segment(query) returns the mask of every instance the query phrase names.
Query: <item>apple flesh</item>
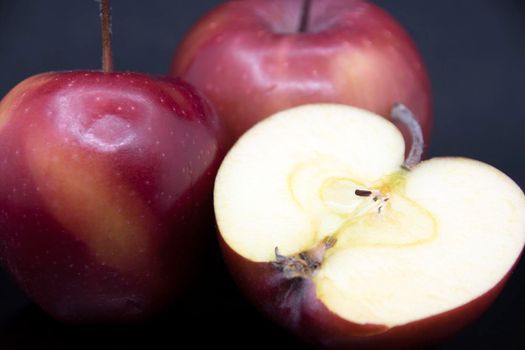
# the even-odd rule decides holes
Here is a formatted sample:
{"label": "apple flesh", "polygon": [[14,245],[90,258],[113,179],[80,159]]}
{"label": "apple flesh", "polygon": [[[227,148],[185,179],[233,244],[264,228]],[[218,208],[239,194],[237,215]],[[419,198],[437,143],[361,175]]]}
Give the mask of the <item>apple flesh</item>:
{"label": "apple flesh", "polygon": [[171,75],[182,77],[205,93],[214,104],[234,140],[257,122],[281,110],[308,103],[329,102],[353,105],[389,118],[391,105],[400,101],[413,111],[423,129],[425,140],[429,139],[431,124],[431,96],[428,77],[422,60],[413,42],[405,31],[389,14],[367,1],[355,0],[312,0],[308,8],[306,0],[247,0],[226,2],[201,19],[187,35],[177,50],[172,62]]}
{"label": "apple flesh", "polygon": [[200,258],[199,253],[204,227],[212,212],[211,195],[214,177],[224,153],[222,131],[217,115],[204,99],[188,83],[170,78],[156,78],[134,73],[80,72],[39,74],[20,83],[0,102],[0,262],[27,294],[47,312],[57,319],[74,322],[134,321],[143,319],[166,305],[184,286]]}
{"label": "apple flesh", "polygon": [[267,315],[306,340],[324,348],[403,348],[429,345],[453,333],[473,320],[494,300],[519,257],[525,243],[525,195],[513,181],[495,168],[480,162],[464,158],[435,158],[418,163],[404,157],[405,150],[403,136],[392,123],[367,111],[344,105],[317,104],[298,107],[283,111],[261,122],[241,137],[227,155],[219,170],[215,183],[214,202],[217,224],[225,258],[236,280],[247,296]]}

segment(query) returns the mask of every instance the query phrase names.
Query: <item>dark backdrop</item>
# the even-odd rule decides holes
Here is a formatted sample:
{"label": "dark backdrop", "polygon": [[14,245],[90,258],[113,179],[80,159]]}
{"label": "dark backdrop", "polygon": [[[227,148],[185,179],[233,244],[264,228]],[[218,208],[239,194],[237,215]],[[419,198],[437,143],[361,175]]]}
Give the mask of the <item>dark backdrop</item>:
{"label": "dark backdrop", "polygon": [[[430,155],[460,155],[482,160],[499,168],[512,177],[521,187],[525,187],[525,167],[523,138],[525,126],[525,2],[521,0],[451,0],[429,1],[407,0],[376,0],[378,4],[390,11],[411,33],[426,61],[432,79],[435,118]],[[239,294],[222,268],[217,255],[215,275],[200,282],[200,288],[182,302],[173,306],[166,314],[146,325],[139,327],[104,328],[100,327],[74,328],[56,324],[30,303],[4,273],[0,272],[0,349],[77,348],[155,348],[174,347],[182,341],[191,342],[196,348],[211,340],[218,346],[293,348],[302,347],[294,339],[258,315]],[[0,0],[0,96],[5,94],[22,79],[42,71],[99,68],[100,52],[97,3],[88,0]],[[115,67],[120,70],[131,70],[162,74],[166,72],[172,52],[192,23],[221,0],[113,0]],[[525,263],[521,262],[501,296],[479,321],[436,349],[525,349]],[[244,340],[252,338],[256,346]]]}

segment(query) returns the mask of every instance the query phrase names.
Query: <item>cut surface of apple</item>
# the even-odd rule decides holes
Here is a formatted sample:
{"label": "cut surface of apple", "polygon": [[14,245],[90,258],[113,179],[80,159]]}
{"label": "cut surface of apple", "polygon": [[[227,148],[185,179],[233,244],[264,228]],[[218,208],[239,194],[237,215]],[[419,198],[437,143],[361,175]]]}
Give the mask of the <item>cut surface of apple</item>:
{"label": "cut surface of apple", "polygon": [[221,167],[215,183],[214,203],[218,229],[225,244],[244,259],[259,263],[270,263],[288,279],[301,278],[309,279],[314,283],[316,296],[330,311],[344,319],[357,324],[375,324],[394,327],[440,314],[464,305],[488,292],[504,278],[519,257],[525,242],[525,196],[519,187],[502,172],[484,163],[464,158],[436,158],[424,161],[409,170],[403,167],[405,146],[402,136],[394,124],[367,111],[343,105],[317,104],[288,109],[262,121],[244,135],[229,152]]}

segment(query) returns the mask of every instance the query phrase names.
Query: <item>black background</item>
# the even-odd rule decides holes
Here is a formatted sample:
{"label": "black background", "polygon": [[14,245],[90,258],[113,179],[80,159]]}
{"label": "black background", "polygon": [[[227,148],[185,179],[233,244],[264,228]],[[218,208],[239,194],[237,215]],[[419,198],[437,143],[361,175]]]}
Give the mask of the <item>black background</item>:
{"label": "black background", "polygon": [[[410,32],[425,59],[432,80],[435,120],[429,155],[460,155],[482,160],[497,167],[513,178],[521,187],[525,187],[525,167],[523,138],[525,127],[525,3],[521,0],[451,0],[429,1],[407,0],[377,0],[376,3],[390,11]],[[163,348],[180,347],[181,341],[199,348],[211,341],[216,346],[295,348],[303,346],[286,333],[261,317],[241,296],[222,267],[220,257],[216,255],[213,275],[200,279],[199,286],[188,296],[171,307],[165,314],[145,325],[122,327],[70,327],[54,322],[30,303],[4,273],[0,272],[0,349],[75,348]],[[0,0],[0,95],[5,95],[15,84],[29,76],[44,71],[79,69],[98,69],[100,65],[100,46],[97,2],[88,0]],[[222,1],[216,0],[113,0],[115,69],[165,74],[174,49],[194,21]],[[480,320],[436,349],[525,349],[525,263],[521,262],[497,301]]]}

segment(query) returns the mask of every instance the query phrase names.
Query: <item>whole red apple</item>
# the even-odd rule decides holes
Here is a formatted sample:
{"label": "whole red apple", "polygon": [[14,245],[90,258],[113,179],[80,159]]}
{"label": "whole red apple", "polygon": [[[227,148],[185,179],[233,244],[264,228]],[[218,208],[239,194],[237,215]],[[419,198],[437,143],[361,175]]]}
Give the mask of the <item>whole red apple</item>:
{"label": "whole red apple", "polygon": [[258,121],[280,110],[307,103],[320,102],[335,102],[357,106],[387,117],[392,103],[399,102],[405,104],[415,113],[427,139],[431,129],[431,97],[428,77],[421,58],[408,34],[389,14],[367,1],[357,0],[246,0],[226,2],[201,19],[189,33],[176,52],[170,74],[182,77],[205,93],[213,101],[235,140]]}
{"label": "whole red apple", "polygon": [[46,311],[57,319],[69,321],[128,321],[142,319],[165,305],[181,289],[199,261],[199,247],[205,223],[211,218],[211,193],[214,177],[223,154],[220,127],[217,116],[204,99],[188,84],[172,78],[154,78],[143,74],[90,72],[79,71],[36,75],[20,83],[0,102],[0,261],[27,294]]}

